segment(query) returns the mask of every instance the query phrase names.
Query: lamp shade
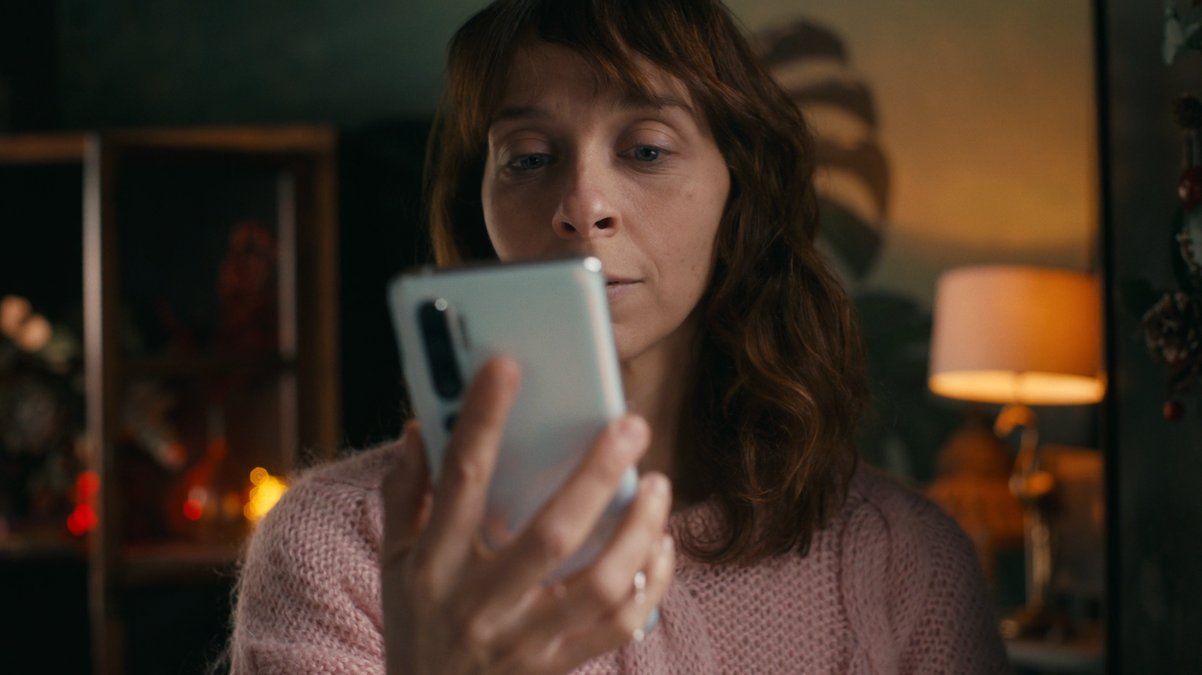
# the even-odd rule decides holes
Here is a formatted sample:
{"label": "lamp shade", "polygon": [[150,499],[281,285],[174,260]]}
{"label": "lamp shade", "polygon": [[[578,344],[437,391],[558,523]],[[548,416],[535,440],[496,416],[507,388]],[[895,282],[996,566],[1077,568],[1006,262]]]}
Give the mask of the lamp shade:
{"label": "lamp shade", "polygon": [[1104,396],[1105,382],[1101,367],[1101,306],[1097,282],[1091,275],[1059,269],[1011,266],[979,266],[954,269],[943,274],[937,282],[928,386],[934,393],[951,398],[993,403],[1019,403],[1035,405],[1059,405],[1096,403]]}

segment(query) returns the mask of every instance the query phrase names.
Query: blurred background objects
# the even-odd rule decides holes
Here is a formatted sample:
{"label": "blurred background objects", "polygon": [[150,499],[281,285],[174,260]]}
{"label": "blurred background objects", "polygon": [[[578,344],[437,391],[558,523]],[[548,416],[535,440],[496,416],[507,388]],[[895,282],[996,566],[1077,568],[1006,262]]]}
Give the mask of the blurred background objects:
{"label": "blurred background objects", "polygon": [[[0,19],[0,575],[6,599],[0,651],[14,668],[72,672],[197,672],[221,665],[238,545],[300,467],[393,438],[401,428],[404,392],[382,290],[393,273],[425,260],[421,231],[421,168],[447,40],[482,0],[190,2],[99,3],[55,0],[6,6]],[[958,403],[928,390],[936,279],[964,265],[1006,264],[1074,270],[1101,280],[1107,397],[1100,404],[1037,408],[1045,466],[1059,487],[1048,507],[1056,554],[1050,585],[1063,609],[1099,628],[1085,641],[1063,634],[1011,646],[1016,665],[1034,672],[1189,672],[1202,670],[1202,656],[1187,637],[1202,629],[1199,518],[1201,404],[1194,383],[1202,362],[1202,285],[1195,270],[1202,184],[1199,121],[1182,93],[1202,93],[1202,11],[1193,0],[1072,0],[1049,3],[730,0],[755,46],[818,131],[823,246],[853,293],[863,321],[876,408],[860,433],[864,457],[925,492],[956,516],[977,544],[1001,616],[1027,602],[1019,508],[1006,482],[1020,443],[989,432],[1000,403]]]}

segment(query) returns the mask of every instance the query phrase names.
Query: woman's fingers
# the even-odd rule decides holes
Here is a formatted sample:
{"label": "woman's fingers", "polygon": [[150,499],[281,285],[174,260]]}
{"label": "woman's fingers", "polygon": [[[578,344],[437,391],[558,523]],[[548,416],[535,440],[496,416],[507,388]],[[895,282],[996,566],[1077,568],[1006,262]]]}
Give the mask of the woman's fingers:
{"label": "woman's fingers", "polygon": [[646,635],[640,635],[653,612],[658,610],[669,587],[674,573],[675,561],[675,548],[670,535],[664,534],[652,553],[652,561],[647,565],[644,597],[640,599],[634,594],[621,607],[581,630],[572,634],[563,635],[554,642],[551,649],[542,653],[543,661],[536,665],[539,672],[564,672],[589,659],[620,647],[633,639],[641,639]]}
{"label": "woman's fingers", "polygon": [[474,541],[486,504],[487,493],[505,423],[517,395],[520,375],[516,362],[507,358],[493,358],[481,367],[468,389],[447,447],[433,499],[433,506],[428,524],[417,544],[414,564],[432,577],[450,578],[460,567]]}
{"label": "woman's fingers", "polygon": [[[566,629],[594,625],[600,618],[619,611],[640,593],[646,599],[652,589],[650,582],[651,567],[659,553],[664,530],[670,508],[669,481],[662,474],[648,473],[641,479],[637,496],[614,535],[604,550],[591,565],[547,590],[513,630],[523,635],[514,635],[515,642],[527,645],[547,644]],[[637,587],[636,577],[640,572],[642,588]]]}
{"label": "woman's fingers", "polygon": [[384,537],[383,564],[398,559],[406,553],[422,530],[429,511],[429,476],[418,422],[412,420],[406,424],[394,462],[383,479],[382,488]]}
{"label": "woman's fingers", "polygon": [[650,615],[660,605],[673,577],[675,565],[675,549],[674,542],[670,534],[664,532],[654,547],[656,551],[648,562],[645,574],[645,586],[641,603],[637,593],[635,598],[606,618],[604,622],[615,634],[615,638],[624,640],[628,638],[640,641],[646,638],[645,629],[654,630],[654,626],[647,626]]}
{"label": "woman's fingers", "polygon": [[393,619],[385,622],[385,653],[388,672],[400,672],[399,660],[408,650],[406,646],[411,636],[405,628],[406,622],[398,620],[410,610],[404,603],[408,582],[408,557],[429,516],[430,506],[429,474],[419,424],[414,420],[406,424],[395,460],[382,482],[383,536],[380,565],[381,594],[384,613]]}
{"label": "woman's fingers", "polygon": [[499,553],[488,575],[490,588],[490,604],[495,611],[502,611],[518,602],[533,587],[540,583],[581,546],[593,529],[598,518],[611,501],[625,472],[646,449],[650,431],[645,421],[635,415],[628,415],[607,427],[573,473],[532,519],[520,535]]}

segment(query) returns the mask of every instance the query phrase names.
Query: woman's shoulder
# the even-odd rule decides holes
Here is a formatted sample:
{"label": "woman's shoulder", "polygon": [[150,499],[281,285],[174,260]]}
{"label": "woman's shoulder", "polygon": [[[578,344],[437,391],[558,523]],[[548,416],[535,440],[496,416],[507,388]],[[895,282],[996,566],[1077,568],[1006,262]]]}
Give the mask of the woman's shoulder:
{"label": "woman's shoulder", "polygon": [[956,522],[939,507],[915,489],[902,483],[899,479],[878,468],[862,463],[852,478],[840,517],[844,522],[844,537],[854,540],[891,539],[896,544],[908,544],[925,547],[954,540],[967,544],[968,539]]}
{"label": "woman's shoulder", "polygon": [[370,541],[379,536],[379,486],[399,447],[395,442],[356,452],[306,468],[291,479],[287,490],[259,524],[251,541],[251,552],[258,545],[298,544],[319,545],[328,544],[327,540],[344,539],[349,536]]}
{"label": "woman's shoulder", "polygon": [[355,451],[311,467],[302,472],[296,481],[297,485],[312,483],[318,486],[333,486],[370,491],[378,490],[384,475],[395,459],[401,447],[402,439],[396,439],[367,449]]}
{"label": "woman's shoulder", "polygon": [[[871,646],[875,667],[883,672],[909,669],[925,657],[941,664],[937,671],[954,662],[967,667],[961,672],[996,672],[1004,661],[977,553],[970,539],[950,516],[921,494],[878,469],[863,465],[853,478],[842,514],[840,572],[843,581],[844,601],[851,623]],[[964,647],[958,655],[954,654],[956,643]]]}
{"label": "woman's shoulder", "polygon": [[286,492],[258,525],[248,543],[240,569],[231,653],[235,672],[250,671],[292,672],[326,670],[336,660],[341,669],[358,672],[376,671],[383,658],[381,638],[377,558],[382,535],[379,486],[398,448],[390,443],[312,467],[295,476]]}
{"label": "woman's shoulder", "polygon": [[927,601],[927,593],[935,579],[951,571],[954,577],[971,573],[976,561],[971,543],[956,523],[931,501],[882,470],[862,464],[851,482],[839,529],[840,573],[853,621],[857,614],[876,615],[884,608],[890,608],[887,620],[896,631],[905,632]]}

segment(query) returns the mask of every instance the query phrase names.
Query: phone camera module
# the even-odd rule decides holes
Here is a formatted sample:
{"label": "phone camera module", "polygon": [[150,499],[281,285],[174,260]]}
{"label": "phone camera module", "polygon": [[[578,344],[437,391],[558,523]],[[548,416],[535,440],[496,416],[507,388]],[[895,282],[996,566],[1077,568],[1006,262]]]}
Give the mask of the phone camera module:
{"label": "phone camera module", "polygon": [[463,381],[456,357],[449,326],[450,321],[448,304],[445,299],[440,299],[423,303],[418,308],[418,318],[435,392],[442,398],[448,400],[456,399],[463,391]]}

